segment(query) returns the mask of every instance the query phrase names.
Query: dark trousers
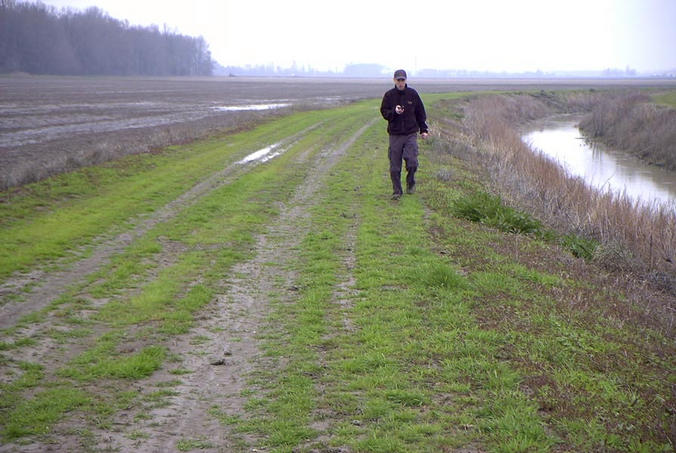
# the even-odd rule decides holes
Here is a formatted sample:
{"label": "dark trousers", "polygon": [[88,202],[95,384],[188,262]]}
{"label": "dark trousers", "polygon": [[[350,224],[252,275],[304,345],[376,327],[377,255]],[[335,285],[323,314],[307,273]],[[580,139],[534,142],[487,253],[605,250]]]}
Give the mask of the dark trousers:
{"label": "dark trousers", "polygon": [[392,182],[394,194],[403,194],[401,182],[402,159],[405,161],[407,174],[406,179],[408,188],[415,186],[415,175],[418,165],[418,154],[417,133],[406,135],[389,135],[389,148],[388,152],[390,164],[390,174]]}

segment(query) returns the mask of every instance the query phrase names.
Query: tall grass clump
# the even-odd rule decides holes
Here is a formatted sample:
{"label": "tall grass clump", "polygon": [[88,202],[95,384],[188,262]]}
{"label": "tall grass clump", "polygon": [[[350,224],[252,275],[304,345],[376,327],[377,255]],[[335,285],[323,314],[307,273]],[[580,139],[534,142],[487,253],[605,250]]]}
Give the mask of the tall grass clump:
{"label": "tall grass clump", "polygon": [[542,224],[527,213],[520,212],[504,204],[499,196],[492,195],[482,191],[478,191],[465,198],[458,199],[454,204],[452,209],[455,216],[494,227],[506,232],[514,233],[533,234],[542,232]]}
{"label": "tall grass clump", "polygon": [[652,103],[652,98],[645,94],[638,92],[623,92],[600,99],[580,124],[580,128],[589,136],[604,143],[619,149],[625,150],[653,164],[664,167],[670,170],[676,170],[676,109]]}
{"label": "tall grass clump", "polygon": [[[460,137],[472,145],[474,158],[487,170],[502,193],[564,235],[569,234],[594,242],[581,243],[580,256],[592,255],[609,268],[637,272],[641,275],[655,277],[667,291],[676,292],[676,209],[672,206],[654,204],[647,206],[622,195],[596,191],[579,178],[569,176],[563,168],[543,155],[532,151],[522,140],[517,129],[523,122],[553,113],[552,103],[542,101],[535,96],[519,95],[485,95],[473,99],[463,105],[464,120],[461,129],[456,129],[451,136],[442,131],[440,139],[456,143]],[[579,107],[585,104],[578,99],[574,99]],[[559,95],[556,99],[566,101],[565,95]],[[592,93],[593,99],[598,100],[598,93]]]}

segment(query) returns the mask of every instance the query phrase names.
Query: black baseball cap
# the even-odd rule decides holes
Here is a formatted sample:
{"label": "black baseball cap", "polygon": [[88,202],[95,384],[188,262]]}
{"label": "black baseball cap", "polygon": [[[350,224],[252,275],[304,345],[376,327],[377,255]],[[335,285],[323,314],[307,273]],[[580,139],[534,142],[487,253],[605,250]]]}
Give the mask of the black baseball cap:
{"label": "black baseball cap", "polygon": [[394,77],[395,79],[399,79],[401,78],[406,79],[407,77],[405,70],[401,69],[399,69],[394,72]]}

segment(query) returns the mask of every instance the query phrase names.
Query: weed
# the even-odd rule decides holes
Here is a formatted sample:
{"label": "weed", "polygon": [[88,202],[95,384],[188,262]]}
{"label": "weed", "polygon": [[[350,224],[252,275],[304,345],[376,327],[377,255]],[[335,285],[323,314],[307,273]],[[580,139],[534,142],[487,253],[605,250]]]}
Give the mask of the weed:
{"label": "weed", "polygon": [[79,390],[67,388],[55,388],[39,393],[34,397],[19,404],[10,414],[8,418],[9,422],[4,427],[3,436],[10,440],[29,435],[48,433],[52,425],[68,412],[87,405],[91,401],[88,396]]}
{"label": "weed", "polygon": [[176,444],[177,450],[182,451],[190,451],[195,450],[210,449],[216,447],[212,443],[205,439],[180,439]]}
{"label": "weed", "polygon": [[574,234],[569,234],[561,237],[561,242],[564,248],[568,249],[576,258],[583,258],[588,261],[592,259],[599,244],[598,242],[592,239],[587,239]]}
{"label": "weed", "polygon": [[499,229],[503,231],[514,233],[533,234],[542,233],[542,224],[538,221],[527,214],[506,206],[502,202],[501,198],[485,192],[476,192],[465,198],[461,198],[456,201],[453,207],[453,211],[456,216],[472,221],[482,223]]}

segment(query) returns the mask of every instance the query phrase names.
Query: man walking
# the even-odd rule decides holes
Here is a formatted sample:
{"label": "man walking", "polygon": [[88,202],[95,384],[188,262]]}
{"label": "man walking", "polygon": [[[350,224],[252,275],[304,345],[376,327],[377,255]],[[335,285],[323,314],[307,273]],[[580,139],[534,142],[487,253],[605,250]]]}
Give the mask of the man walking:
{"label": "man walking", "polygon": [[402,158],[406,163],[407,176],[406,174],[407,193],[412,195],[415,191],[415,175],[418,165],[418,154],[417,133],[420,132],[423,139],[428,137],[428,127],[426,123],[426,114],[422,100],[416,91],[408,86],[406,82],[407,78],[406,72],[402,69],[394,71],[394,79],[395,87],[384,94],[381,105],[381,114],[388,123],[390,172],[393,188],[392,200],[398,200],[403,193],[401,181]]}

